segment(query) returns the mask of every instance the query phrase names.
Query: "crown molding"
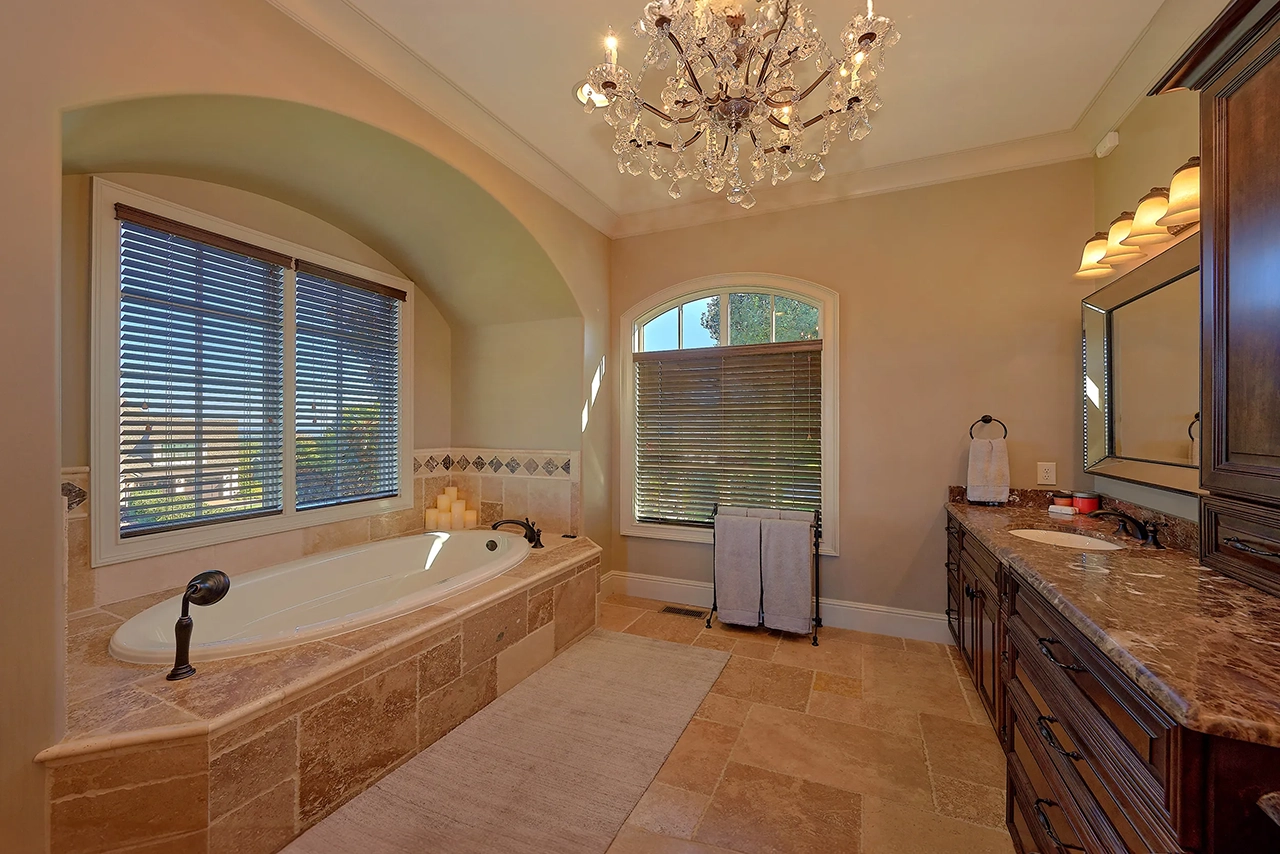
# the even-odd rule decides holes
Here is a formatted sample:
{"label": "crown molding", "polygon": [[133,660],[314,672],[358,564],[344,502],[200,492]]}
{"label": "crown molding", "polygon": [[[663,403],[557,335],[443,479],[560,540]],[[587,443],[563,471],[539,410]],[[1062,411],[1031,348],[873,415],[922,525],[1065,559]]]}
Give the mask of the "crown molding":
{"label": "crown molding", "polygon": [[412,50],[346,0],[267,0],[273,6],[512,171],[561,204],[602,233],[610,235],[616,224],[617,214],[598,197]]}
{"label": "crown molding", "polygon": [[1128,116],[1166,69],[1213,20],[1228,0],[1166,0],[1110,78],[1073,126],[1062,132],[840,174],[831,172],[820,186],[800,179],[768,190],[749,213],[716,197],[622,215],[408,47],[346,0],[268,0],[271,4],[601,232],[612,239],[784,211],[819,204],[978,177],[1088,157],[1100,139]]}

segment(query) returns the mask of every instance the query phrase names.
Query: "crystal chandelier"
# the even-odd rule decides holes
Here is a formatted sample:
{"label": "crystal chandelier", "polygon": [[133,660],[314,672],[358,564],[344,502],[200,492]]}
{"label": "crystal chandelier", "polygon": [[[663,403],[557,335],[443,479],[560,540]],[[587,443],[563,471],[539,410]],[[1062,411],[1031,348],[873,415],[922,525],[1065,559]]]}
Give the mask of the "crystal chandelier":
{"label": "crystal chandelier", "polygon": [[[863,139],[871,130],[869,115],[881,106],[876,83],[884,64],[884,51],[900,39],[892,20],[874,15],[873,0],[845,26],[834,49],[824,41],[809,9],[794,0],[758,0],[752,17],[737,0],[653,0],[632,30],[649,44],[637,75],[618,65],[617,36],[611,31],[607,39],[605,62],[592,69],[578,94],[588,114],[599,108],[616,133],[613,149],[620,172],[671,180],[669,195],[682,196],[681,181],[687,178],[747,209],[755,205],[751,187],[768,177],[774,185],[789,178],[795,169],[809,169],[812,181],[820,181],[826,172],[821,159],[843,132],[851,141]],[[640,94],[644,77],[651,68],[670,69],[657,106]],[[812,80],[801,82],[805,62],[813,61]],[[824,82],[826,98],[812,97]]]}

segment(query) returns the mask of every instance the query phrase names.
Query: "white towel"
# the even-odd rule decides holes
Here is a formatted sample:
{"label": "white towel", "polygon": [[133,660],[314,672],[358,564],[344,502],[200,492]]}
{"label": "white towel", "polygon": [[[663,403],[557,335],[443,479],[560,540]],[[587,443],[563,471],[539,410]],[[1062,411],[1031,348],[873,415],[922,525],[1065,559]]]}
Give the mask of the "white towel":
{"label": "white towel", "polygon": [[718,506],[716,510],[716,515],[735,516],[739,516],[740,517],[749,515],[747,509],[748,508],[725,506]]}
{"label": "white towel", "polygon": [[746,515],[750,517],[765,519],[776,519],[780,518],[780,511],[776,509],[760,508],[751,507],[746,509]]}
{"label": "white towel", "polygon": [[761,523],[761,559],[763,586],[764,623],[769,628],[796,633],[810,632],[813,595],[812,578],[812,529],[809,521],[764,519]]}
{"label": "white towel", "polygon": [[1009,465],[1006,439],[975,439],[971,442],[969,456],[967,496],[968,501],[986,503],[996,502],[1001,503],[1009,500]]}
{"label": "white towel", "polygon": [[715,544],[714,565],[717,612],[722,622],[753,627],[758,626],[760,621],[761,581],[761,519],[742,516],[717,514],[715,518]]}
{"label": "white towel", "polygon": [[785,510],[780,512],[780,518],[785,520],[787,519],[804,521],[809,523],[813,522],[815,517],[813,511],[805,511]]}

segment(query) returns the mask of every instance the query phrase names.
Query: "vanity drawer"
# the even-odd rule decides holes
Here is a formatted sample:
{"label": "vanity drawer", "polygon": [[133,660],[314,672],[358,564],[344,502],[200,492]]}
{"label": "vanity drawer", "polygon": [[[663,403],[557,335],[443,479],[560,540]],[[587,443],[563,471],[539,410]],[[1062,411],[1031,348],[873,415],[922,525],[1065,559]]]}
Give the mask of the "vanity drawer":
{"label": "vanity drawer", "polygon": [[1280,595],[1280,510],[1206,496],[1201,501],[1201,555],[1203,563],[1236,579],[1275,595]]}
{"label": "vanity drawer", "polygon": [[979,574],[985,577],[991,587],[996,588],[1000,565],[998,560],[975,538],[971,536],[966,536],[962,538],[960,555],[962,564],[966,565],[967,571],[973,574]]}
{"label": "vanity drawer", "polygon": [[1014,692],[1008,696],[1008,772],[1014,801],[1021,801],[1025,814],[1022,820],[1030,826],[1030,834],[1045,854],[1074,851],[1097,852],[1124,852],[1123,848],[1110,834],[1097,832],[1079,806],[1071,786],[1044,751],[1035,729],[1035,716]]}
{"label": "vanity drawer", "polygon": [[1010,676],[1007,686],[1007,705],[1021,710],[1039,738],[1041,748],[1073,792],[1091,824],[1100,836],[1111,839],[1115,850],[1136,854],[1181,850],[1176,837],[1158,806],[1153,809],[1149,796],[1133,790],[1129,783],[1133,761],[1117,763],[1108,755],[1099,756],[1090,742],[1076,737],[1079,722],[1069,716],[1067,704],[1055,695],[1050,680],[1041,672],[1038,652],[1031,652],[1024,631],[1010,638]]}
{"label": "vanity drawer", "polygon": [[1170,751],[1177,724],[1161,710],[1099,650],[1034,591],[1023,584],[1018,584],[1011,605],[1010,629],[1021,634],[1024,644],[1034,644],[1025,654],[1038,657],[1056,693],[1068,707],[1065,711],[1080,724],[1080,731],[1091,733],[1101,752],[1112,754],[1117,762],[1132,766],[1139,785],[1146,784],[1157,802],[1167,804],[1171,776]]}

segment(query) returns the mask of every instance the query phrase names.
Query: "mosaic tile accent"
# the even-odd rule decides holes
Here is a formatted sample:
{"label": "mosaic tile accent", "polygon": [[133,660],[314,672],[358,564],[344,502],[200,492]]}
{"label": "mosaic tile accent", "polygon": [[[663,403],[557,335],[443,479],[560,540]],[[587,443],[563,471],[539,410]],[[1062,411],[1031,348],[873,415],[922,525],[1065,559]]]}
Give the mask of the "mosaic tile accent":
{"label": "mosaic tile accent", "polygon": [[62,482],[61,487],[61,495],[66,499],[67,507],[67,511],[73,510],[83,504],[87,498],[87,492],[75,484],[70,482]]}
{"label": "mosaic tile accent", "polygon": [[415,456],[413,463],[413,468],[415,475],[423,468],[423,464]]}
{"label": "mosaic tile accent", "polygon": [[420,462],[422,467],[414,469],[420,476],[467,473],[489,477],[549,478],[576,481],[578,477],[575,460],[579,455],[577,451],[453,448],[417,449],[414,454],[415,463]]}

